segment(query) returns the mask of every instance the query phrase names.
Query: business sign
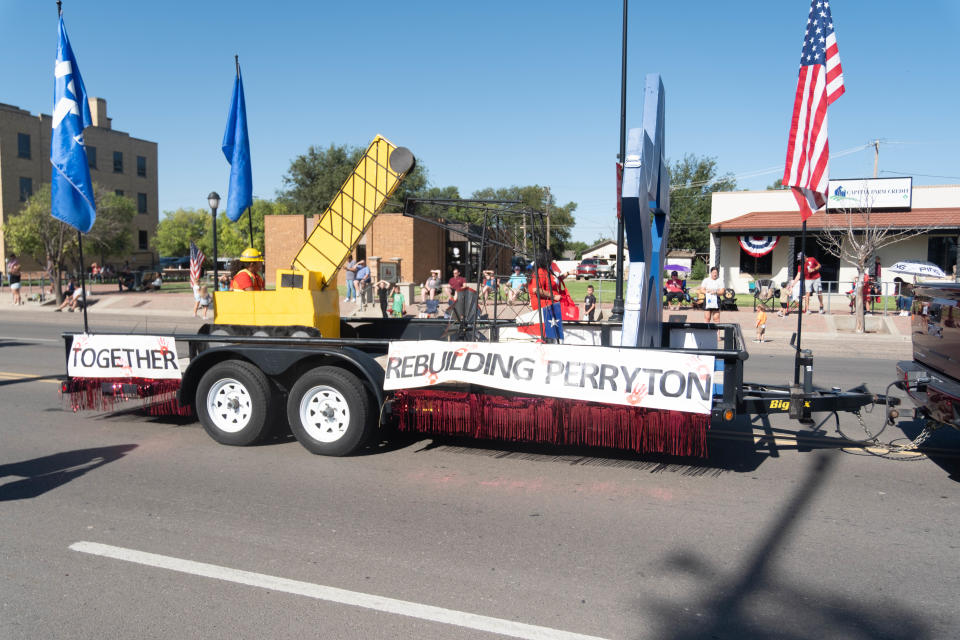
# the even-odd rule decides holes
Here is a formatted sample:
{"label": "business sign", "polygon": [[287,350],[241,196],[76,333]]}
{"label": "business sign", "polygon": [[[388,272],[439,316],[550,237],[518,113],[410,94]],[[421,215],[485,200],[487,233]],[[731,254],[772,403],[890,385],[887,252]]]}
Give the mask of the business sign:
{"label": "business sign", "polygon": [[706,414],[711,412],[714,369],[714,357],[646,349],[626,349],[534,343],[496,343],[417,341],[395,341],[390,343],[384,383],[384,390],[408,389],[450,383],[471,384],[529,395],[547,396],[622,405]]}
{"label": "business sign", "polygon": [[182,374],[174,340],[170,337],[141,335],[104,335],[80,334],[73,336],[67,363],[67,372],[71,377],[108,378],[180,379]]}
{"label": "business sign", "polygon": [[827,211],[836,211],[841,210],[854,212],[891,209],[908,210],[912,207],[912,177],[898,178],[851,179],[829,180],[828,187]]}

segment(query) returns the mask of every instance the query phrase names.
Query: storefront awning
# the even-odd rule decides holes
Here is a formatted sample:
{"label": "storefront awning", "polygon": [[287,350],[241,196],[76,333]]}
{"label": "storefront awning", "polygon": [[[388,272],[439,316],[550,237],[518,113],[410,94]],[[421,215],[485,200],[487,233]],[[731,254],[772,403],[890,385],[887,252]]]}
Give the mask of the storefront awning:
{"label": "storefront awning", "polygon": [[[944,231],[953,231],[960,230],[960,207],[913,209],[909,211],[891,212],[849,213],[854,229],[863,229],[867,227],[888,227],[896,229],[921,228]],[[762,211],[748,213],[729,220],[709,225],[711,232],[720,235],[798,235],[801,231],[801,222],[799,212],[783,211]],[[848,213],[832,213],[828,214],[821,210],[815,213],[807,222],[807,232],[836,231],[846,230],[848,223]]]}

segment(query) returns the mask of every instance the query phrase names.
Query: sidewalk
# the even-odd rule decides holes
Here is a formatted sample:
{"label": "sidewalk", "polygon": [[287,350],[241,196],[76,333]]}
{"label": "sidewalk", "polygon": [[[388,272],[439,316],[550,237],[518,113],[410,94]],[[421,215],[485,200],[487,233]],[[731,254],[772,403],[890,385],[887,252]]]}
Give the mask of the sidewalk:
{"label": "sidewalk", "polygon": [[[867,318],[869,333],[858,335],[845,327],[852,327],[852,316],[846,312],[829,314],[806,314],[803,318],[803,346],[862,356],[910,357],[910,318],[895,315],[869,314]],[[206,321],[192,316],[194,301],[192,292],[118,292],[115,285],[96,285],[91,286],[91,303],[88,309],[88,316],[113,315],[142,317],[148,320],[153,317],[174,318],[199,325],[213,321],[213,312],[209,313]],[[755,312],[749,307],[736,311],[722,311],[721,322],[740,324],[749,349],[758,352],[789,350],[790,337],[797,331],[797,314],[780,319],[775,312],[768,312],[766,342],[762,344],[753,343],[755,332]],[[0,310],[6,313],[54,313],[55,304],[50,297],[46,303],[28,302],[18,308],[11,305],[5,295],[0,302]],[[355,318],[380,317],[380,308],[375,302],[362,309],[340,299],[341,316]],[[685,322],[704,322],[704,311],[688,309],[676,311],[664,309],[663,320]],[[408,304],[408,314],[416,315],[421,307],[418,303]],[[604,316],[609,317],[611,304],[598,305]],[[512,317],[517,312],[512,308],[505,308],[500,317]]]}

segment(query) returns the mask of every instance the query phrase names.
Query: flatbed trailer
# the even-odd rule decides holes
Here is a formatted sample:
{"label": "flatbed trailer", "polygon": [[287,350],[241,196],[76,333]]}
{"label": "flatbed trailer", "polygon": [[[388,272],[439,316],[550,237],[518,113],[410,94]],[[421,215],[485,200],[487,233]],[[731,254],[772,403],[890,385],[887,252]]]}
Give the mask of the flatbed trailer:
{"label": "flatbed trailer", "polygon": [[[615,323],[563,323],[571,335],[580,329],[593,339],[592,353],[620,353],[639,362],[659,354],[711,357],[709,414],[699,414],[532,395],[519,389],[506,390],[473,384],[441,384],[428,390],[385,390],[385,361],[392,344],[447,340],[451,332],[448,320],[426,318],[342,320],[339,338],[212,335],[210,324],[195,334],[136,337],[176,346],[181,372],[178,379],[154,380],[143,376],[93,377],[70,374],[88,334],[63,333],[68,373],[60,388],[73,410],[110,408],[114,402],[137,399],[145,401],[154,413],[195,413],[208,434],[223,445],[252,445],[287,425],[302,445],[314,454],[341,456],[356,452],[390,424],[406,430],[561,444],[585,444],[682,455],[707,456],[706,433],[713,421],[733,421],[737,416],[784,413],[799,420],[809,420],[814,411],[857,411],[867,404],[888,402],[862,386],[845,391],[812,386],[812,357],[806,359],[803,385],[769,385],[743,382],[744,364],[749,356],[738,324],[663,323],[662,349],[617,348],[620,326]],[[500,332],[514,323],[492,322],[471,341],[448,342],[453,347],[498,342]],[[719,332],[724,348],[681,346],[704,332]],[[541,424],[537,429],[496,427],[484,423],[523,418]],[[129,334],[99,333],[98,340],[126,339]],[[553,345],[574,353],[577,346]],[[451,406],[458,416],[449,419]]]}

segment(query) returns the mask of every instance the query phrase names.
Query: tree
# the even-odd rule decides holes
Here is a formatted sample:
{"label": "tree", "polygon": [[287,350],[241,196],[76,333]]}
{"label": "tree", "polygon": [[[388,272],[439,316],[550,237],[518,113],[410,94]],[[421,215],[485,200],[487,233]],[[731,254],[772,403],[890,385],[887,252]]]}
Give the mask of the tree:
{"label": "tree", "polygon": [[591,246],[586,243],[582,241],[572,241],[567,243],[566,250],[573,252],[574,256],[577,260],[581,259],[583,252],[587,250]]}
{"label": "tree", "polygon": [[775,182],[770,185],[766,187],[766,190],[785,190],[790,188],[783,185],[781,178],[778,178]]}
{"label": "tree", "polygon": [[[165,216],[158,225],[155,243],[161,255],[184,256],[189,254],[189,245],[192,240],[212,262],[213,257],[212,218],[210,212],[202,209],[181,209],[171,212],[165,212]],[[219,212],[217,221],[218,247],[218,257],[238,257],[247,246],[264,249],[264,216],[269,215],[286,215],[291,213],[285,203],[255,198],[249,213],[244,213],[236,222],[230,221],[225,212]],[[252,214],[254,239],[251,244],[249,237],[249,223],[247,216]]]}
{"label": "tree", "polygon": [[[58,274],[65,270],[81,270],[86,267],[78,263],[77,233],[74,228],[54,218],[51,214],[50,183],[45,183],[29,198],[20,212],[12,216],[4,226],[5,237],[13,251],[32,257],[41,264],[46,264],[48,255],[52,263],[56,276],[55,289],[57,301],[62,301],[62,292]],[[101,262],[112,256],[121,255],[128,251],[132,240],[130,223],[135,215],[135,204],[128,198],[118,196],[94,183],[94,191],[97,216],[94,225],[85,238],[92,255],[98,255]]]}
{"label": "tree", "polygon": [[154,242],[160,256],[184,256],[189,254],[189,246],[191,241],[196,242],[199,247],[206,252],[212,247],[212,242],[204,247],[203,240],[205,235],[212,232],[211,215],[209,211],[198,209],[180,209],[164,212],[164,217],[158,224]]}
{"label": "tree", "polygon": [[[331,144],[326,150],[311,145],[305,154],[298,156],[292,161],[287,173],[282,178],[285,188],[278,193],[278,201],[287,206],[290,212],[306,215],[319,214],[324,211],[365,152],[367,148]],[[386,210],[397,211],[402,210],[402,204],[407,197],[422,193],[428,186],[427,170],[420,162],[398,187],[391,199],[392,206]]]}
{"label": "tree", "polygon": [[824,229],[818,238],[819,245],[828,253],[857,268],[857,276],[854,287],[856,323],[855,332],[864,333],[864,298],[863,294],[864,276],[877,253],[888,246],[927,232],[934,227],[914,227],[904,228],[879,220],[877,216],[868,208],[844,210],[840,213],[826,215]]}
{"label": "tree", "polygon": [[713,192],[734,190],[737,186],[734,177],[728,173],[718,177],[716,159],[712,157],[699,157],[688,153],[684,158],[670,165],[670,235],[668,240],[670,248],[678,248],[691,249],[698,253],[705,253],[709,250],[711,198]]}

